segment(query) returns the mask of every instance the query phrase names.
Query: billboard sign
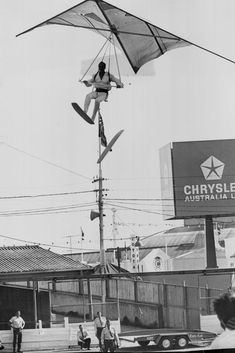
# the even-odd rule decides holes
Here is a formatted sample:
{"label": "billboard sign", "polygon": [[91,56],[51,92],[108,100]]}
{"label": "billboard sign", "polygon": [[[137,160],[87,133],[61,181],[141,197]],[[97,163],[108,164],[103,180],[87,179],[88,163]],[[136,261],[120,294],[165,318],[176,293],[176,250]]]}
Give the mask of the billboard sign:
{"label": "billboard sign", "polygon": [[211,216],[218,216],[231,215],[235,214],[235,140],[212,140],[210,141],[176,142],[171,144],[172,172],[172,190],[175,208],[171,218],[179,218]]}
{"label": "billboard sign", "polygon": [[161,187],[162,205],[162,209],[163,215],[165,219],[169,219],[175,215],[174,195],[173,184],[173,176],[172,171],[173,169],[172,164],[172,160],[171,145],[169,142],[169,144],[165,146],[160,149],[160,169]]}

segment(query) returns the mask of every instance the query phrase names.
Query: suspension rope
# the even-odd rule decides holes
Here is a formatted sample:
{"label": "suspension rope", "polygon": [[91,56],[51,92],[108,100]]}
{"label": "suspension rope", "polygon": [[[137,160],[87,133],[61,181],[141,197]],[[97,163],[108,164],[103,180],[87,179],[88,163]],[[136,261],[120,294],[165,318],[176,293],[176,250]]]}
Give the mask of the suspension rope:
{"label": "suspension rope", "polygon": [[110,44],[111,37],[110,35],[109,39],[109,43],[108,43],[103,55],[102,60],[103,62],[104,60],[104,59],[106,55],[107,51],[110,47],[111,43]]}
{"label": "suspension rope", "polygon": [[89,71],[90,69],[93,65],[99,55],[104,48],[107,43],[108,42],[110,41],[110,37],[106,39],[105,43],[104,43],[94,59],[86,71],[82,77],[79,81],[80,82],[82,81]]}
{"label": "suspension rope", "polygon": [[116,48],[114,44],[114,37],[113,33],[111,33],[113,44],[115,56],[116,63],[118,72],[119,79],[121,82],[121,76],[120,72],[119,65],[118,61],[117,56]]}
{"label": "suspension rope", "polygon": [[110,42],[109,49],[108,64],[108,72],[110,72],[111,64],[111,39]]}

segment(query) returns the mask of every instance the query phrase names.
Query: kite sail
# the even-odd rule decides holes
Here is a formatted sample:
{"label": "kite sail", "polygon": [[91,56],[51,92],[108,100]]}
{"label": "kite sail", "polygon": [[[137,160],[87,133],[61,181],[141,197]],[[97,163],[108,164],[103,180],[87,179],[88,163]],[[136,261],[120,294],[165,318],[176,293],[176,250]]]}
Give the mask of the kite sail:
{"label": "kite sail", "polygon": [[159,57],[170,50],[191,45],[198,47],[231,62],[235,62],[225,57],[179,37],[127,12],[108,3],[102,0],[86,0],[81,3],[17,35],[19,36],[32,30],[39,27],[51,24],[69,26],[88,29],[96,32],[112,42],[113,45],[123,51],[131,66],[134,72],[137,73],[141,66],[150,61]]}

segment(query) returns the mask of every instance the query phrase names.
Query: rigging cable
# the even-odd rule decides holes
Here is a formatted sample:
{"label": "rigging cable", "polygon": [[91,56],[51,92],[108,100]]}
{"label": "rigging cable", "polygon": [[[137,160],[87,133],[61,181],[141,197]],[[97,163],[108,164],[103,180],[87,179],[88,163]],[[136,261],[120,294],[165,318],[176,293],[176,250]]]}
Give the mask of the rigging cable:
{"label": "rigging cable", "polygon": [[112,37],[113,44],[115,56],[116,63],[119,77],[120,82],[121,81],[121,77],[119,65],[117,57],[116,48],[114,44],[114,37],[113,33],[111,33]]}
{"label": "rigging cable", "polygon": [[3,144],[12,149],[16,151],[24,154],[45,163],[60,169],[70,173],[81,177],[86,179],[91,180],[91,178],[78,173],[73,171],[69,169],[56,164],[57,163],[50,162],[41,158],[30,153],[20,149],[16,147],[5,142],[3,142]]}
{"label": "rigging cable", "polygon": [[110,40],[110,37],[106,39],[105,43],[104,43],[94,59],[93,60],[86,71],[82,77],[79,81],[80,82],[82,82],[85,76],[86,76],[90,69],[93,65],[99,55],[104,48]]}

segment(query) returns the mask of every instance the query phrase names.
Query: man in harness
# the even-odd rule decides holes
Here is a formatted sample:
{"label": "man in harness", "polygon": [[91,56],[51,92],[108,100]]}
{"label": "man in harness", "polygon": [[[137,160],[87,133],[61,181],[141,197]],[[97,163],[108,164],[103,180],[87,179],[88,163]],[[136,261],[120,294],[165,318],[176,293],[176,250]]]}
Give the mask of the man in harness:
{"label": "man in harness", "polygon": [[94,121],[100,106],[100,103],[107,100],[108,94],[112,87],[110,82],[115,82],[118,89],[119,88],[123,88],[124,86],[122,82],[118,79],[108,72],[105,71],[106,65],[105,63],[101,61],[98,66],[98,71],[97,73],[93,75],[91,79],[87,81],[83,81],[84,84],[88,87],[94,86],[95,90],[88,94],[87,95],[85,99],[84,106],[84,112],[87,113],[91,102],[91,98],[95,100],[93,112],[91,119]]}

